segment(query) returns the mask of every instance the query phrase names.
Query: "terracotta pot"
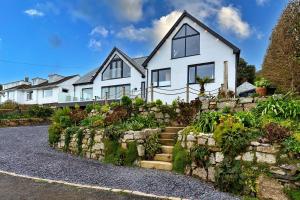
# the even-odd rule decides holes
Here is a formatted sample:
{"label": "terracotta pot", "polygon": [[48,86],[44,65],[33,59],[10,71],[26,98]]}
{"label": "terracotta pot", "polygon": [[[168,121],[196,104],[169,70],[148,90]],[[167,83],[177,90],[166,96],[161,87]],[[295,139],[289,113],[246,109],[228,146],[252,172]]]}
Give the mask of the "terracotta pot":
{"label": "terracotta pot", "polygon": [[256,89],[256,93],[260,96],[266,96],[267,94],[267,88],[261,87],[257,87]]}

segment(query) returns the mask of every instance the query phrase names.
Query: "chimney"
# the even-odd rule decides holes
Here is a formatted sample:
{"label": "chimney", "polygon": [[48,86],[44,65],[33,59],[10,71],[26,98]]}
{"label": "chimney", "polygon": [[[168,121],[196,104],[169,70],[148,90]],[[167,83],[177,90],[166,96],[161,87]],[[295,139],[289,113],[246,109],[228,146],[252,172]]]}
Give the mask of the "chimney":
{"label": "chimney", "polygon": [[29,77],[25,77],[24,80],[25,82],[29,82]]}

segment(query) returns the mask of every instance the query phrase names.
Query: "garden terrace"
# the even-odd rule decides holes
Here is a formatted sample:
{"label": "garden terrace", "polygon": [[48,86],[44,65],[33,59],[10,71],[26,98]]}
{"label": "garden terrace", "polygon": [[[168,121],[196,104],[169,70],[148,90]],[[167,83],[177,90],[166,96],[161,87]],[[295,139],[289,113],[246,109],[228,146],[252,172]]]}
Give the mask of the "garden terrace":
{"label": "garden terrace", "polygon": [[[213,182],[215,186],[224,191],[254,197],[275,199],[286,195],[283,191],[292,191],[300,186],[300,128],[299,124],[300,114],[300,102],[296,97],[289,95],[279,95],[266,98],[250,98],[196,101],[189,103],[175,101],[170,105],[163,105],[161,101],[146,103],[141,99],[132,100],[127,97],[122,98],[121,102],[102,105],[97,104],[89,105],[83,111],[78,108],[71,110],[67,108],[57,110],[53,117],[53,123],[49,129],[49,141],[51,145],[61,150],[86,157],[117,165],[138,166],[149,168],[169,170],[194,176],[207,181]],[[279,192],[275,195],[267,192],[262,195],[261,190],[273,191],[275,187]]]}

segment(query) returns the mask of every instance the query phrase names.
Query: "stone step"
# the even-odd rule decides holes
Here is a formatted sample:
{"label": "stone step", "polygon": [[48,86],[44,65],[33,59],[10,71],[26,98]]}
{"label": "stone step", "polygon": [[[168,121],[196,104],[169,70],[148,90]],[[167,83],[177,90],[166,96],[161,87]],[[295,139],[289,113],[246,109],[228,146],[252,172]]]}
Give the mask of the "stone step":
{"label": "stone step", "polygon": [[170,146],[176,145],[175,144],[175,140],[173,139],[159,139],[159,143],[163,145]]}
{"label": "stone step", "polygon": [[153,169],[165,170],[170,171],[172,170],[172,163],[168,162],[158,161],[148,161],[145,160],[141,161],[141,166],[142,168]]}
{"label": "stone step", "polygon": [[156,154],[154,158],[155,161],[160,161],[171,162],[172,160],[172,154]]}
{"label": "stone step", "polygon": [[185,128],[183,127],[166,127],[164,131],[164,132],[169,133],[179,133],[177,132],[181,130]]}
{"label": "stone step", "polygon": [[177,133],[168,133],[164,132],[160,134],[160,138],[163,139],[175,139],[177,137]]}
{"label": "stone step", "polygon": [[162,145],[161,147],[162,153],[167,154],[172,154],[173,150],[174,147],[172,146],[168,146]]}

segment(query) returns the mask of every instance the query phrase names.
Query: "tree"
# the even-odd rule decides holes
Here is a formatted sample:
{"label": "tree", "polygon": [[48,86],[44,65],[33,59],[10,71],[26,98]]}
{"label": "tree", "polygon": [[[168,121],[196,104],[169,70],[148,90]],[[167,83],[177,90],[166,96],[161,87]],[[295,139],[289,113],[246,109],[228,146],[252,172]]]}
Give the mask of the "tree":
{"label": "tree", "polygon": [[211,78],[207,77],[201,78],[197,76],[196,79],[196,80],[200,86],[200,96],[203,96],[205,92],[205,84],[209,83],[213,80]]}
{"label": "tree", "polygon": [[237,67],[237,84],[238,86],[243,83],[243,82],[248,81],[248,82],[253,84],[254,83],[255,75],[255,70],[256,70],[254,65],[248,65],[248,63],[242,58],[240,58],[239,63]]}
{"label": "tree", "polygon": [[283,12],[276,26],[273,31],[272,35],[270,39],[270,43],[265,56],[262,68],[262,76],[268,79],[273,84],[281,91],[286,92],[290,90],[300,92],[300,25],[300,0],[290,0],[287,6]]}

